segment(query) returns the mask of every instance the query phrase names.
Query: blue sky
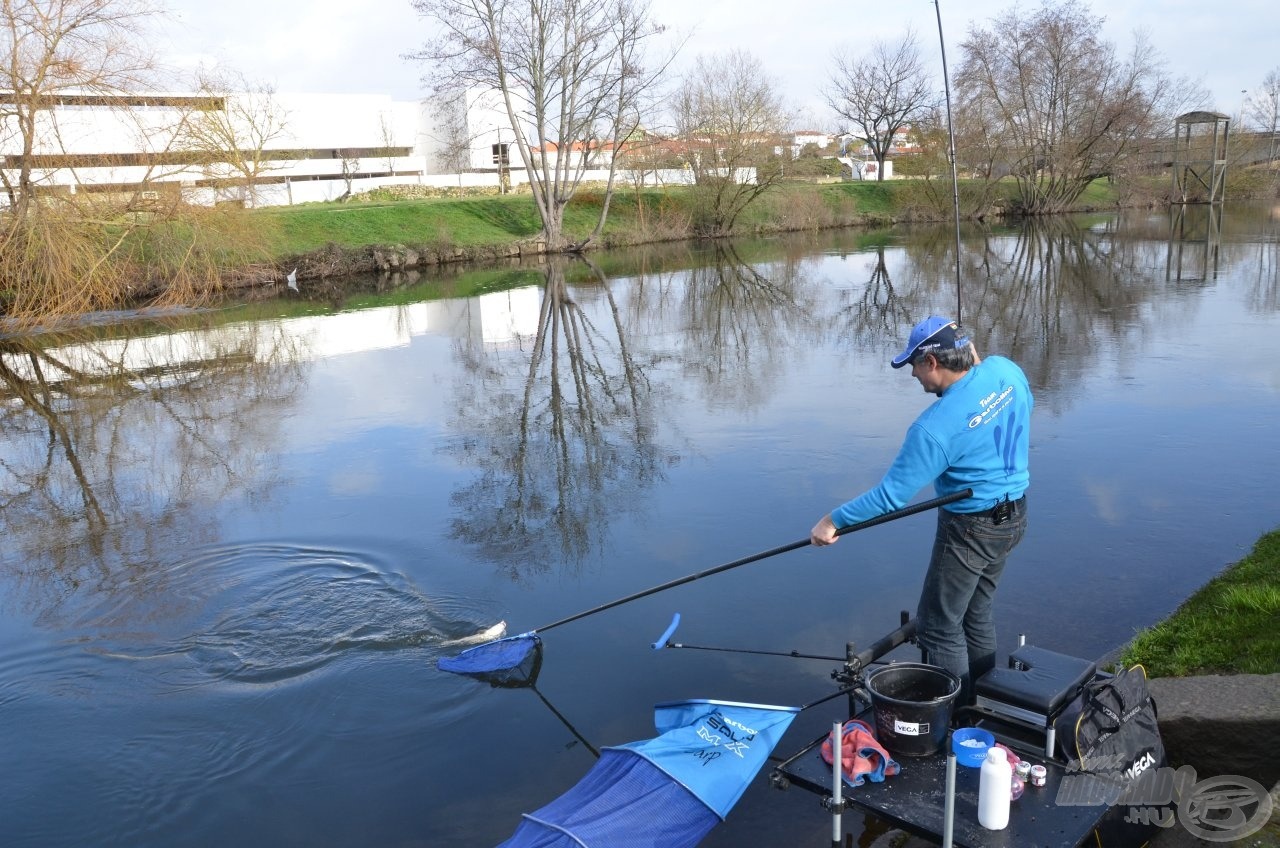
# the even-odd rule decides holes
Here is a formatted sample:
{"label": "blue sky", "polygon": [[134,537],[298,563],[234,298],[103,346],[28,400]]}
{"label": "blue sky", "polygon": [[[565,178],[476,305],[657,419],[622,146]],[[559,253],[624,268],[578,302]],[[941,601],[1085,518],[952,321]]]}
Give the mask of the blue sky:
{"label": "blue sky", "polygon": [[[430,30],[406,0],[168,0],[172,19],[159,46],[166,61],[181,66],[218,61],[284,91],[387,93],[401,99],[416,99],[421,93],[421,68],[400,58],[424,42]],[[675,70],[698,56],[741,47],[758,56],[789,98],[820,128],[833,124],[818,94],[827,77],[832,51],[842,44],[858,49],[876,40],[895,41],[910,26],[917,32],[923,51],[936,64],[938,52],[937,22],[933,0],[905,0],[892,4],[849,4],[811,0],[652,0],[653,16],[687,39]],[[1133,44],[1133,32],[1142,27],[1175,75],[1201,79],[1219,111],[1238,114],[1244,90],[1257,89],[1267,71],[1280,67],[1280,5],[1273,0],[1110,0],[1094,0],[1089,6],[1105,18],[1103,34],[1123,51]],[[1013,6],[1013,0],[942,0],[941,9],[949,62],[953,69],[959,59],[959,48],[971,21],[984,22]],[[1021,8],[1032,11],[1037,4],[1024,2]]]}

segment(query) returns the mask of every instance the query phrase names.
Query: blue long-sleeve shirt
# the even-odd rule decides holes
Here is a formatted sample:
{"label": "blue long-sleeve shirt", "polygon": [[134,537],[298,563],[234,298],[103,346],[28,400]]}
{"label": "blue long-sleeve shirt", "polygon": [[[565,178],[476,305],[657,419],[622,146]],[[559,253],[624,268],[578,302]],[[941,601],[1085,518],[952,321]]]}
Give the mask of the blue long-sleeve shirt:
{"label": "blue long-sleeve shirt", "polygon": [[1025,375],[1015,363],[1003,357],[990,355],[951,386],[913,422],[893,463],[877,486],[834,510],[830,517],[837,528],[849,526],[904,507],[919,490],[932,481],[939,497],[972,487],[973,496],[949,504],[946,509],[964,514],[993,508],[1002,498],[1019,499],[1028,487],[1029,422],[1034,402]]}

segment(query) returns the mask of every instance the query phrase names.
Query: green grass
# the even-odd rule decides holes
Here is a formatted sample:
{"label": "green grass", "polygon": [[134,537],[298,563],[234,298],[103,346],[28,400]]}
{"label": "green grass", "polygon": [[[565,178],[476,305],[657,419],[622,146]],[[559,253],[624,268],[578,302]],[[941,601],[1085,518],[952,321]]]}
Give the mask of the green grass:
{"label": "green grass", "polygon": [[[394,244],[463,248],[502,245],[536,237],[541,229],[533,199],[527,192],[501,196],[422,199],[372,202],[320,203],[255,210],[250,213],[258,221],[272,253],[280,257],[301,255],[334,244],[349,248]],[[794,200],[810,197],[832,210],[837,220],[860,215],[862,222],[885,220],[902,210],[903,184],[870,181],[827,184],[784,183],[775,190],[782,202],[769,203],[766,196],[748,208],[739,222],[744,233],[771,229],[777,213]],[[637,191],[623,184],[615,192],[604,231],[604,241],[633,242],[629,236],[664,216],[677,221],[693,206],[690,192],[681,186]],[[594,230],[603,196],[602,190],[585,186],[565,212],[565,231],[573,238],[582,238]]]}
{"label": "green grass", "polygon": [[1213,579],[1182,604],[1168,619],[1139,634],[1122,655],[1122,664],[1142,663],[1151,676],[1179,676],[1208,673],[1241,673],[1268,674],[1280,672],[1280,529],[1262,537],[1249,555]]}
{"label": "green grass", "polygon": [[825,195],[834,198],[848,198],[853,200],[859,213],[874,215],[892,215],[896,208],[895,197],[896,187],[893,182],[859,181],[826,185],[818,187]]}
{"label": "green grass", "polygon": [[258,210],[254,214],[261,217],[269,229],[273,249],[281,255],[298,254],[321,248],[331,243],[351,247],[385,244],[476,246],[506,243],[536,235],[540,227],[532,200],[527,194],[484,198],[406,200],[382,203],[311,204]]}
{"label": "green grass", "polygon": [[[389,245],[456,247],[488,247],[536,238],[541,229],[534,201],[527,191],[510,195],[479,197],[434,197],[430,199],[309,204],[251,211],[275,256],[296,256],[328,246],[358,247]],[[923,196],[919,181],[867,181],[838,183],[784,183],[775,190],[750,206],[738,221],[743,232],[766,231],[778,223],[777,216],[807,200],[827,207],[839,223],[882,223],[908,209],[918,215]],[[639,192],[624,184],[616,188],[604,230],[604,241],[635,242],[630,236],[665,215],[676,221],[689,213],[692,203],[690,191],[683,187],[650,188]],[[584,186],[564,214],[564,231],[572,238],[581,238],[593,231],[603,197],[601,188]],[[1082,204],[1104,206],[1115,200],[1115,191],[1104,181],[1096,181],[1082,197]],[[941,221],[950,215],[950,188],[936,192],[947,208],[936,210]],[[1013,190],[1011,185],[997,188],[997,194]]]}
{"label": "green grass", "polygon": [[1078,205],[1097,206],[1105,206],[1116,203],[1116,192],[1113,185],[1105,179],[1098,179],[1091,182],[1076,202]]}

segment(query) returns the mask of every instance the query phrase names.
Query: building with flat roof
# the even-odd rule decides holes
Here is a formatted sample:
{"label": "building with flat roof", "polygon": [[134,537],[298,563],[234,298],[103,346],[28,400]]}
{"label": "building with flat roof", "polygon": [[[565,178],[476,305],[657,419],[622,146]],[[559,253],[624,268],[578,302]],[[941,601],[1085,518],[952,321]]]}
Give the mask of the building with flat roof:
{"label": "building with flat roof", "polygon": [[[320,94],[241,92],[214,95],[187,93],[132,95],[62,94],[48,98],[36,116],[31,153],[24,153],[22,135],[9,130],[0,139],[0,168],[13,183],[26,164],[37,193],[135,193],[146,199],[177,192],[193,203],[232,202],[258,206],[332,200],[381,186],[409,184],[466,185],[496,184],[499,167],[496,144],[509,145],[515,138],[496,92],[468,91],[457,98],[462,114],[461,153],[450,163],[440,156],[441,101],[405,102],[380,94]],[[15,120],[11,109],[0,108],[0,121],[7,125]],[[520,168],[519,157],[508,155],[501,165]]]}

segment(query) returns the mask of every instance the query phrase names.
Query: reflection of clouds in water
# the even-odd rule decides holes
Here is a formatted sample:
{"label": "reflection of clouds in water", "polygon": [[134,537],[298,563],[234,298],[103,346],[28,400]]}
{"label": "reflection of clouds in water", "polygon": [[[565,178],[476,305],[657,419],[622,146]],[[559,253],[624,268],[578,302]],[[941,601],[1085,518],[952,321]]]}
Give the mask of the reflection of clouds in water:
{"label": "reflection of clouds in water", "polygon": [[1098,518],[1106,523],[1113,525],[1119,525],[1125,518],[1121,504],[1122,500],[1118,484],[1101,483],[1092,479],[1084,481],[1083,487],[1094,504]]}
{"label": "reflection of clouds in water", "polygon": [[362,469],[336,469],[328,478],[327,488],[330,494],[351,496],[372,494],[379,490],[382,481],[378,474]]}
{"label": "reflection of clouds in water", "polygon": [[1274,366],[1265,372],[1267,376],[1266,385],[1276,393],[1280,395],[1280,366]]}
{"label": "reflection of clouds in water", "polygon": [[369,422],[433,431],[443,429],[450,405],[447,400],[452,381],[430,377],[441,364],[451,362],[455,344],[493,349],[510,348],[535,331],[541,297],[541,287],[533,286],[472,297],[448,299],[280,321],[279,332],[286,337],[302,339],[314,364],[312,380],[327,391],[343,396],[350,408],[361,412],[356,416],[334,416],[325,409],[300,409],[290,424],[289,447],[294,450],[315,449],[361,436]]}
{"label": "reflection of clouds in water", "polygon": [[403,576],[385,569],[361,554],[286,546],[259,545],[215,548],[149,576],[123,601],[93,611],[85,623],[95,632],[94,653],[135,660],[186,660],[191,674],[165,675],[170,683],[198,684],[215,678],[255,683],[279,682],[310,672],[354,651],[390,651],[415,648],[437,649],[444,643],[474,634],[478,614],[457,599],[427,597]]}

